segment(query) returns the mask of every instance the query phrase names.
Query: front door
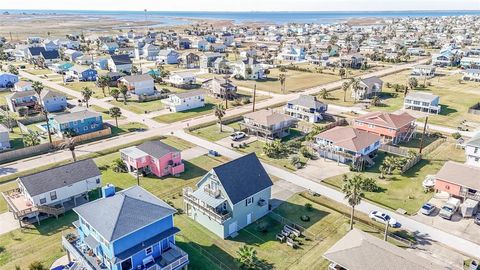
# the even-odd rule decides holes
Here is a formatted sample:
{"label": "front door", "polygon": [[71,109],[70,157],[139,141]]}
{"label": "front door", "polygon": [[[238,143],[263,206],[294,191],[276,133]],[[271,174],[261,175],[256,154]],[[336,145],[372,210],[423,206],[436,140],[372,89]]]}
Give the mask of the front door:
{"label": "front door", "polygon": [[247,216],[247,225],[251,224],[252,220],[252,215],[250,212]]}
{"label": "front door", "polygon": [[237,223],[236,221],[232,223],[229,225],[229,235],[230,235],[236,232],[237,230]]}

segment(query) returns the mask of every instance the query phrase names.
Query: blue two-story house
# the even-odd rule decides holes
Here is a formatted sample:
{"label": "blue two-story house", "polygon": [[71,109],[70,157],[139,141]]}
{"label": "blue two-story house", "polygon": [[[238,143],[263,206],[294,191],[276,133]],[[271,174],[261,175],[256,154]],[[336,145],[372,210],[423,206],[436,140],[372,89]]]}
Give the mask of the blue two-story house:
{"label": "blue two-story house", "polygon": [[87,66],[80,66],[76,65],[76,66],[71,67],[69,71],[68,70],[67,75],[79,81],[96,81],[97,79],[97,71],[94,69]]}
{"label": "blue two-story house", "polygon": [[65,134],[81,135],[101,130],[103,129],[103,123],[102,114],[88,110],[83,110],[64,114],[56,115],[50,118],[49,121],[51,131],[61,137]]}
{"label": "blue two-story house", "polygon": [[186,269],[189,262],[188,255],[175,244],[175,236],[180,230],[174,226],[173,216],[176,210],[141,187],[137,186],[115,193],[115,187],[107,184],[102,190],[102,198],[84,205],[74,208],[80,219],[72,224],[76,227],[76,233],[67,235],[62,238],[62,243],[70,260],[74,257],[77,265],[89,270],[98,270],[102,269],[115,270],[173,270]]}
{"label": "blue two-story house", "polygon": [[68,105],[66,96],[60,93],[56,92],[52,90],[43,90],[41,94],[41,99],[42,105],[45,109],[45,110],[49,112],[53,112],[62,111],[66,109]]}

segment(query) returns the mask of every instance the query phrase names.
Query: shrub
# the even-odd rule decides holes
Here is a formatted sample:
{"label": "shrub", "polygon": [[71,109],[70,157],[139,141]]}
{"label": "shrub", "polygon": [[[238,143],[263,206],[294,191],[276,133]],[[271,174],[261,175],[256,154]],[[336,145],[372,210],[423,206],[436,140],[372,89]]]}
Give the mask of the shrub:
{"label": "shrub", "polygon": [[307,211],[312,211],[313,209],[313,207],[311,203],[307,203],[306,202],[305,207]]}
{"label": "shrub", "polygon": [[291,165],[296,166],[301,162],[299,157],[295,155],[291,157],[290,160]]}
{"label": "shrub", "polygon": [[456,132],[452,134],[452,137],[457,140],[457,139],[461,138],[461,134],[458,132]]}
{"label": "shrub", "polygon": [[313,154],[307,146],[302,146],[300,149],[300,154],[304,157],[308,159],[312,159],[314,155]]}
{"label": "shrub", "polygon": [[310,217],[307,215],[302,215],[300,218],[301,221],[306,222],[310,221]]}

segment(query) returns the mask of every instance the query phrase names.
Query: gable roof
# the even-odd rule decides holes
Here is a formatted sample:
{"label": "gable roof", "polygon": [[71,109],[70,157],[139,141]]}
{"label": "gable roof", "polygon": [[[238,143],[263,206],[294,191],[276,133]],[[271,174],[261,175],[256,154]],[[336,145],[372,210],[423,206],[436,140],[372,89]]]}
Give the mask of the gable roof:
{"label": "gable roof", "polygon": [[112,55],[111,58],[114,64],[117,65],[125,65],[132,64],[132,62],[128,55],[126,54],[123,54],[119,55]]}
{"label": "gable roof", "polygon": [[349,127],[344,127],[338,126],[329,130],[322,132],[315,137],[324,139],[330,141],[335,145],[349,150],[357,152],[364,149],[368,146],[373,144],[382,138],[378,135],[361,130],[356,129]]}
{"label": "gable roof", "polygon": [[325,104],[317,100],[317,98],[313,96],[307,95],[300,95],[298,98],[289,102],[290,104],[302,106],[308,108],[318,108],[324,106]]}
{"label": "gable roof", "polygon": [[128,83],[132,83],[146,81],[153,81],[153,79],[151,75],[147,74],[143,74],[139,75],[135,75],[125,76],[120,80],[124,80]]}
{"label": "gable roof", "polygon": [[19,91],[15,92],[7,97],[9,97],[11,99],[16,99],[26,97],[36,97],[37,95],[35,91],[33,90],[30,90],[26,91]]}
{"label": "gable roof", "polygon": [[251,153],[242,157],[213,168],[212,170],[214,171],[225,190],[232,203],[235,204],[273,185],[273,184],[269,176],[255,154],[256,153]]}
{"label": "gable roof", "polygon": [[41,52],[41,56],[45,59],[49,60],[53,59],[57,59],[61,57],[60,56],[58,50],[51,50],[49,51],[43,51]]}
{"label": "gable roof", "polygon": [[374,112],[365,114],[355,119],[362,122],[384,127],[391,128],[396,128],[394,129],[400,128],[410,123],[416,119],[416,118],[406,112],[400,114],[396,114],[384,112]]}
{"label": "gable roof", "polygon": [[160,141],[148,141],[136,147],[140,150],[155,158],[160,158],[172,152],[180,152],[179,150],[175,148]]}
{"label": "gable roof", "polygon": [[42,101],[47,100],[45,99],[56,98],[60,98],[67,97],[64,94],[48,89],[46,91],[42,91],[41,94]]}
{"label": "gable roof", "polygon": [[29,53],[33,56],[40,56],[42,52],[46,51],[44,47],[29,47],[28,49]]}
{"label": "gable roof", "polygon": [[98,177],[101,175],[99,170],[92,159],[79,161],[61,166],[37,173],[21,177],[18,178],[30,195],[34,196],[76,183],[89,178]]}
{"label": "gable roof", "polygon": [[197,96],[201,96],[205,95],[205,91],[200,89],[201,90],[191,90],[184,92],[170,94],[170,96],[175,96],[181,99]]}
{"label": "gable roof", "polygon": [[377,84],[383,84],[383,81],[377,77],[375,76],[372,77],[361,79],[361,82],[370,88],[374,85]]}
{"label": "gable roof", "polygon": [[347,269],[352,270],[390,269],[403,270],[433,270],[448,269],[422,257],[418,256],[413,253],[391,244],[357,229],[353,229],[342,238],[324,253],[324,257],[330,261],[334,262]]}
{"label": "gable roof", "polygon": [[480,132],[476,134],[476,135],[466,142],[466,145],[470,146],[479,147],[480,147]]}
{"label": "gable roof", "polygon": [[452,183],[461,185],[462,186],[478,190],[480,190],[480,167],[477,167],[451,161],[449,161],[444,164],[440,170],[436,175],[436,178]]}
{"label": "gable roof", "polygon": [[86,119],[96,117],[101,117],[101,114],[99,113],[88,110],[79,110],[81,111],[77,111],[64,114],[56,115],[52,118],[60,124],[65,123],[70,123],[68,122]]}
{"label": "gable roof", "polygon": [[100,199],[75,208],[74,211],[78,214],[109,242],[117,240],[131,233],[162,219],[176,213],[176,210],[163,201],[159,199],[139,186],[135,186],[128,189],[118,192],[114,196]]}
{"label": "gable roof", "polygon": [[296,121],[297,121],[297,119],[288,115],[276,112],[272,110],[266,109],[265,109],[253,112],[244,115],[244,118],[248,118],[259,124],[266,126],[269,126],[277,124],[282,122],[291,120]]}

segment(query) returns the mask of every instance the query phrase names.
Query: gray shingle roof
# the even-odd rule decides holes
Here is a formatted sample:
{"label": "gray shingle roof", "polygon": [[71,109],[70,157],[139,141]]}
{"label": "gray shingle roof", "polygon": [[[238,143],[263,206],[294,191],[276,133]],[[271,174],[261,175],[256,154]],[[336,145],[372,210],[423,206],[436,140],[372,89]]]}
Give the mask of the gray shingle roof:
{"label": "gray shingle roof", "polygon": [[77,111],[69,113],[57,115],[53,117],[59,124],[66,123],[68,123],[72,121],[76,121],[95,117],[100,117],[101,115],[100,113],[89,111],[91,110],[79,110],[81,111]]}
{"label": "gray shingle roof", "polygon": [[323,106],[324,104],[316,99],[316,97],[308,95],[300,95],[298,98],[289,102],[290,104],[302,106],[308,108],[318,108]]}
{"label": "gray shingle roof", "polygon": [[192,97],[200,95],[205,95],[205,91],[203,90],[189,90],[189,91],[178,93],[171,94],[171,95],[176,96],[181,99]]}
{"label": "gray shingle roof", "polygon": [[179,150],[175,148],[160,141],[149,141],[137,146],[137,148],[150,155],[156,158],[160,158],[171,152],[179,152]]}
{"label": "gray shingle roof", "polygon": [[73,210],[78,214],[109,242],[114,241],[155,222],[176,213],[176,210],[163,201],[159,199],[139,186],[135,186],[117,193],[114,196],[100,199],[78,207]]}
{"label": "gray shingle roof", "polygon": [[477,133],[477,134],[468,141],[467,141],[466,145],[471,146],[480,147],[480,133]]}
{"label": "gray shingle roof", "polygon": [[111,58],[115,65],[123,65],[132,64],[132,62],[128,55],[127,54],[123,54],[121,55],[112,55]]}
{"label": "gray shingle roof", "polygon": [[272,186],[273,184],[269,176],[255,154],[255,152],[213,168],[213,170],[217,176],[233,204],[235,204],[267,188]]}
{"label": "gray shingle roof", "polygon": [[54,168],[42,172],[20,177],[19,179],[27,191],[32,197],[47,192],[82,181],[86,179],[101,176],[100,172],[96,165],[92,159],[79,161]]}

